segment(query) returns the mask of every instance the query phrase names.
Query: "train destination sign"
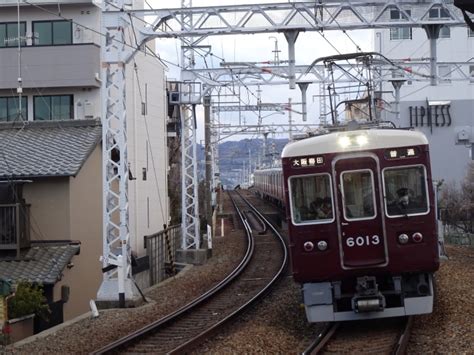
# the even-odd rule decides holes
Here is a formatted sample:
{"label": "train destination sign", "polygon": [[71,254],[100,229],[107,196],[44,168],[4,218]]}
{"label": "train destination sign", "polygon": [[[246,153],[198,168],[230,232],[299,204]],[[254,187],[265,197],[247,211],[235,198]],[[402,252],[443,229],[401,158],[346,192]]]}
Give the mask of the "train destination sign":
{"label": "train destination sign", "polygon": [[311,167],[323,165],[324,161],[323,157],[321,156],[317,156],[319,157],[313,157],[297,158],[292,160],[292,167],[299,168]]}

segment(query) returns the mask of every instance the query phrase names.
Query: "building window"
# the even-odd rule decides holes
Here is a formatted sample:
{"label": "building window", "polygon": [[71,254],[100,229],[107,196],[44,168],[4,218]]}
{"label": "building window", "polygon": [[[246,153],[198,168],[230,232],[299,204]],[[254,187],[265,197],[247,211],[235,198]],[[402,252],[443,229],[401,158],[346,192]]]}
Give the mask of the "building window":
{"label": "building window", "polygon": [[452,73],[451,66],[449,65],[440,65],[439,68],[439,78],[442,79],[441,83],[451,83],[451,71]]}
{"label": "building window", "polygon": [[40,120],[38,121],[49,120],[66,120],[73,119],[73,95],[54,95],[52,96],[34,96],[34,120]]}
{"label": "building window", "polygon": [[468,28],[468,37],[474,37],[474,31],[470,28]]}
{"label": "building window", "polygon": [[27,120],[27,98],[22,96],[21,105],[21,115],[19,115],[19,102],[18,97],[0,97],[0,121],[22,121],[20,119]]}
{"label": "building window", "polygon": [[33,33],[35,34],[34,45],[57,45],[72,44],[72,21],[43,21],[33,22]]}
{"label": "building window", "polygon": [[474,65],[469,65],[469,75],[470,83],[474,83]]}
{"label": "building window", "polygon": [[[390,40],[395,40],[412,39],[412,31],[411,27],[401,27],[399,28],[390,28]],[[407,20],[406,16],[401,12],[397,9],[394,9],[390,10],[390,19],[393,20]],[[406,13],[411,16],[411,10],[405,10]]]}
{"label": "building window", "polygon": [[[448,11],[444,8],[436,7],[429,9],[429,18],[432,19],[441,19],[450,18]],[[439,37],[440,38],[450,38],[450,28],[446,26],[442,26],[440,30]]]}
{"label": "building window", "polygon": [[449,11],[448,13],[447,9],[439,7],[434,7],[429,10],[429,18],[432,19],[450,18]]}
{"label": "building window", "polygon": [[450,28],[446,26],[442,26],[439,33],[439,38],[450,38]]}
{"label": "building window", "polygon": [[[18,23],[0,23],[0,47],[14,47],[18,46]],[[26,43],[26,22],[20,22],[20,45],[25,47]]]}

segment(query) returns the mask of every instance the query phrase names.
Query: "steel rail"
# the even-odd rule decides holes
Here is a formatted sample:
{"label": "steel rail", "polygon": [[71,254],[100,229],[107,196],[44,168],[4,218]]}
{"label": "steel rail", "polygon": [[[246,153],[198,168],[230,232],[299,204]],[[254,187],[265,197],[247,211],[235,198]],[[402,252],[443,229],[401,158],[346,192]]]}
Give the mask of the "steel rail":
{"label": "steel rail", "polygon": [[[242,273],[252,258],[254,252],[255,246],[249,224],[245,217],[238,207],[234,199],[230,196],[233,204],[243,224],[247,235],[248,245],[244,257],[239,264],[226,278],[213,288],[189,303],[175,312],[140,329],[92,353],[95,354],[101,354],[105,353],[116,352],[128,346],[132,346],[139,343],[140,339],[153,334],[158,333],[160,329],[165,327],[178,319],[184,319],[185,316],[192,313],[195,309],[231,283]],[[278,273],[270,282],[251,299],[232,313],[194,337],[167,353],[182,353],[196,345],[203,337],[208,336],[214,332],[225,322],[240,313],[262,295],[274,282],[279,277]],[[283,248],[285,256],[283,263],[286,264],[287,260],[287,251],[283,242]],[[279,271],[281,275],[282,266]]]}
{"label": "steel rail", "polygon": [[[161,327],[172,322],[177,318],[191,311],[196,307],[224,288],[240,274],[250,261],[254,248],[254,242],[251,234],[251,230],[247,222],[240,211],[236,208],[237,212],[243,223],[247,238],[247,249],[241,261],[233,271],[224,279],[215,286],[176,311],[152,323],[113,342],[98,350],[91,353],[92,354],[102,354],[110,352],[129,345],[143,337],[156,331]],[[231,197],[234,207],[236,207],[235,203]]]}
{"label": "steel rail", "polygon": [[[283,260],[279,269],[272,279],[268,282],[266,286],[260,290],[257,294],[236,310],[209,329],[203,332],[196,337],[185,343],[181,346],[173,350],[170,354],[182,354],[187,352],[192,349],[195,344],[200,342],[203,338],[208,336],[225,323],[236,316],[242,313],[246,310],[265,294],[272,285],[282,276],[288,261],[288,250],[283,237],[276,229],[269,220],[262,215],[253,205],[236,190],[234,191],[252,210],[261,220],[271,228],[275,236],[279,238],[284,255]],[[235,201],[229,194],[236,210],[238,211]],[[239,211],[239,214],[242,218],[242,215]]]}
{"label": "steel rail", "polygon": [[267,230],[267,224],[252,210],[248,210],[244,212],[247,217],[248,222],[249,220],[250,227],[254,230],[259,234],[265,234]]}
{"label": "steel rail", "polygon": [[333,336],[340,324],[340,323],[337,322],[333,323],[327,323],[325,327],[321,331],[318,335],[311,343],[307,348],[307,349],[302,352],[302,355],[314,355],[319,353],[325,346]]}
{"label": "steel rail", "polygon": [[406,320],[403,331],[401,333],[397,342],[394,347],[392,354],[395,355],[401,355],[406,354],[406,350],[409,340],[413,323],[413,316],[408,316],[410,317],[406,317]]}

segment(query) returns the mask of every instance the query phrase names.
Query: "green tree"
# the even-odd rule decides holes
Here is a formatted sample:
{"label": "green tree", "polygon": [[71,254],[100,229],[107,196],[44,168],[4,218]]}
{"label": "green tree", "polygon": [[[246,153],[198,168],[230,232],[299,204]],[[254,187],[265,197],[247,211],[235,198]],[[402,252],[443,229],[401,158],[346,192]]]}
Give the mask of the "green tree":
{"label": "green tree", "polygon": [[16,284],[15,296],[10,299],[8,303],[8,314],[10,319],[17,318],[31,314],[34,314],[45,320],[49,319],[50,311],[49,307],[46,303],[46,299],[43,294],[42,286],[34,284],[25,281],[21,281]]}

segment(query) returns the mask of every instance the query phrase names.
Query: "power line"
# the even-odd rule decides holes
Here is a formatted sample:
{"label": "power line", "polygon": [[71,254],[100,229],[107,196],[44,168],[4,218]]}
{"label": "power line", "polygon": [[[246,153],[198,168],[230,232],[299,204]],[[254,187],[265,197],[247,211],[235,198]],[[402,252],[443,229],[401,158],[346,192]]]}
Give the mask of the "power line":
{"label": "power line", "polygon": [[[40,6],[32,3],[26,0],[22,0],[27,4],[37,8],[45,12],[53,15],[70,22],[75,25],[88,30],[105,38],[107,37],[105,34],[97,30],[77,22],[73,20],[51,11]],[[123,43],[119,40],[112,38],[112,40],[132,49],[146,54],[147,52],[142,49],[138,46],[138,47],[125,43]],[[165,62],[176,67],[181,68],[180,65],[163,59],[156,54],[152,51],[150,51],[153,55],[153,57],[161,62]],[[140,20],[142,20],[135,16],[134,17]]]}

